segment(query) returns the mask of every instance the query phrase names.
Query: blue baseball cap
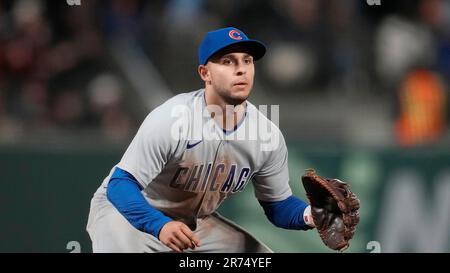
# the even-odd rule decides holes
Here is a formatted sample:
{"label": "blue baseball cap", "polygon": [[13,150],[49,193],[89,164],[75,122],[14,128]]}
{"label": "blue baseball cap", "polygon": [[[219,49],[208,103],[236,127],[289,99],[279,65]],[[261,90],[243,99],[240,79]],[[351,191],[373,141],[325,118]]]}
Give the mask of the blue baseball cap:
{"label": "blue baseball cap", "polygon": [[207,63],[209,58],[218,52],[233,45],[240,45],[247,49],[251,56],[252,55],[254,60],[257,60],[264,56],[266,49],[265,45],[262,42],[248,38],[245,33],[238,29],[233,27],[228,27],[208,32],[204,38],[198,49],[199,64],[203,65]]}

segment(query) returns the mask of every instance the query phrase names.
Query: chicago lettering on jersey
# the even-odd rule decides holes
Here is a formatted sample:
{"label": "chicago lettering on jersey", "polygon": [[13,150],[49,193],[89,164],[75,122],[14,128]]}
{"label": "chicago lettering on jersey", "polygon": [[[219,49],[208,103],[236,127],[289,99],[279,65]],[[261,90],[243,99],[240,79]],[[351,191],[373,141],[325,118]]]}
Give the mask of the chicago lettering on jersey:
{"label": "chicago lettering on jersey", "polygon": [[178,168],[169,184],[170,187],[192,192],[217,191],[225,193],[230,192],[235,193],[244,189],[244,187],[250,178],[251,171],[249,167],[245,167],[238,169],[236,164],[234,164],[227,166],[223,163],[216,164],[213,168],[212,163],[202,164],[193,165],[190,167],[182,167]]}

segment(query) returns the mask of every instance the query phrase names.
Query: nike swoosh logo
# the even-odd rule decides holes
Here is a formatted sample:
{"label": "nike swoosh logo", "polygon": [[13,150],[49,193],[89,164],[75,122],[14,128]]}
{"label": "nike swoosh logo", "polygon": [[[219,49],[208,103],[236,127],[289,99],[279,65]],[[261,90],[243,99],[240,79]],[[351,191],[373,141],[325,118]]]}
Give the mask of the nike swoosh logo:
{"label": "nike swoosh logo", "polygon": [[195,143],[191,144],[188,142],[187,145],[187,149],[190,149],[194,147],[203,141],[204,140],[201,140]]}

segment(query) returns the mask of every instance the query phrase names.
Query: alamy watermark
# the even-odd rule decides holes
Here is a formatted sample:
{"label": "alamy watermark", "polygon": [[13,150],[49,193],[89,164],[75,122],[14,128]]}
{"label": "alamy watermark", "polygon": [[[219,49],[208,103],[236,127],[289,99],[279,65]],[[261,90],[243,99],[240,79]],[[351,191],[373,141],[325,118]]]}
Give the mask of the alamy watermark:
{"label": "alamy watermark", "polygon": [[[210,105],[203,107],[194,103],[194,107],[183,105],[177,105],[172,108],[171,117],[175,119],[171,129],[171,138],[176,141],[183,140],[192,141],[215,140],[223,140],[256,141],[259,145],[260,151],[272,151],[278,148],[280,141],[280,133],[278,128],[279,122],[279,105],[260,105],[257,110],[253,108],[249,110],[250,106],[245,109],[240,106],[227,105],[225,109],[217,105]],[[242,114],[239,120],[234,119],[237,113]],[[220,123],[225,119],[225,124]]]}
{"label": "alamy watermark", "polygon": [[375,6],[373,5],[380,6],[381,4],[381,0],[366,0],[366,3],[371,6]]}
{"label": "alamy watermark", "polygon": [[66,0],[66,3],[70,6],[80,6],[81,4],[81,0]]}
{"label": "alamy watermark", "polygon": [[67,251],[68,250],[71,250],[70,253],[81,253],[81,244],[77,241],[69,241],[66,246]]}
{"label": "alamy watermark", "polygon": [[370,253],[381,253],[381,246],[380,242],[376,241],[369,241],[366,246],[367,251],[368,250],[371,250]]}

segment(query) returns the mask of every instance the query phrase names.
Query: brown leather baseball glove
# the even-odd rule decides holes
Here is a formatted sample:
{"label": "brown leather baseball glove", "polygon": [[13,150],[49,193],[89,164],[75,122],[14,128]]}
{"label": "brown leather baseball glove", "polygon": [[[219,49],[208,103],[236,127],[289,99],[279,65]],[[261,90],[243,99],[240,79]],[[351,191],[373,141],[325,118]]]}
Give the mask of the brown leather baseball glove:
{"label": "brown leather baseball glove", "polygon": [[360,201],[350,189],[348,184],[337,179],[333,179],[323,178],[316,174],[315,170],[311,169],[307,169],[302,177],[302,182],[306,192],[307,197],[310,203],[312,217],[317,230],[321,238],[325,245],[334,250],[338,250],[342,251],[349,247],[349,241],[355,233],[356,227],[359,222],[359,214],[358,210],[360,206]]}

